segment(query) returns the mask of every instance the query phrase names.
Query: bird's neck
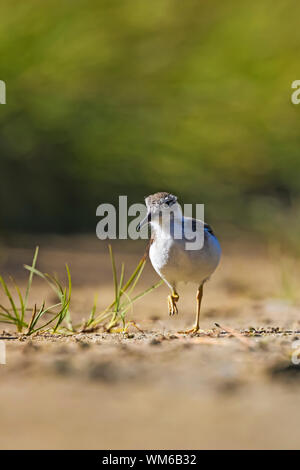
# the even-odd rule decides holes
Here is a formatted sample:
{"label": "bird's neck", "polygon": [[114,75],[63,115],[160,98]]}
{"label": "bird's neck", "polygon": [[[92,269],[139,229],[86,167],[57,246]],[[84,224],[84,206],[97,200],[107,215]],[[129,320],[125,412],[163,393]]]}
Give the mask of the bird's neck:
{"label": "bird's neck", "polygon": [[176,214],[169,218],[168,217],[157,220],[151,221],[151,228],[154,233],[154,236],[158,238],[174,238],[174,234],[177,230],[177,232],[181,232],[182,228],[182,223],[183,219],[182,214]]}

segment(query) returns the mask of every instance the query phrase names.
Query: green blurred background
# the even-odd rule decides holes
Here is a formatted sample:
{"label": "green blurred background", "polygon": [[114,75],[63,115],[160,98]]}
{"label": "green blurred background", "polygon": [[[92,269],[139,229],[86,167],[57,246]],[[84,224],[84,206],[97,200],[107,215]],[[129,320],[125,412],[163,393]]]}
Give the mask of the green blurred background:
{"label": "green blurred background", "polygon": [[2,0],[0,30],[0,78],[7,83],[7,104],[0,106],[1,203],[0,216],[2,233],[25,232],[94,232],[96,225],[95,209],[101,202],[117,202],[119,194],[128,194],[130,203],[141,202],[147,194],[160,190],[175,192],[183,202],[206,203],[206,219],[216,227],[239,227],[247,231],[275,236],[283,232],[297,243],[300,235],[300,154],[300,107],[291,103],[291,83],[300,77],[300,5],[298,1],[169,0],[48,0],[44,2],[37,0]]}

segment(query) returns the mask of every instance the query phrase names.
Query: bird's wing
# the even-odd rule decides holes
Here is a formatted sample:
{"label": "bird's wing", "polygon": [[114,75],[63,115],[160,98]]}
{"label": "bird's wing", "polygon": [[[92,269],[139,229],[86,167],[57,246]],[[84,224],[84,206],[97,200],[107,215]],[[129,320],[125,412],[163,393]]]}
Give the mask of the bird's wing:
{"label": "bird's wing", "polygon": [[204,224],[204,229],[209,233],[214,236],[215,236],[214,232],[212,228],[209,224],[205,223]]}
{"label": "bird's wing", "polygon": [[202,224],[204,223],[204,230],[205,230],[212,235],[215,236],[214,232],[211,226],[210,225],[197,219],[192,218],[192,228],[193,232],[195,232],[197,228],[197,223],[201,222]]}

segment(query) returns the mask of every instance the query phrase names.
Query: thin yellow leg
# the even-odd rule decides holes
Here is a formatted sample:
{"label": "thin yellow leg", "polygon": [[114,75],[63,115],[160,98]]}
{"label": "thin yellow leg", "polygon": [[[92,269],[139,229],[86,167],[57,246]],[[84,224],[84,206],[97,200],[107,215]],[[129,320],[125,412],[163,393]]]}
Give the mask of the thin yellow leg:
{"label": "thin yellow leg", "polygon": [[171,295],[168,296],[168,303],[169,315],[179,314],[178,313],[178,309],[176,303],[178,302],[179,298],[179,296],[175,290],[173,290]]}
{"label": "thin yellow leg", "polygon": [[197,301],[197,306],[196,321],[194,329],[195,327],[196,333],[199,329],[200,323],[200,315],[201,303],[203,295],[203,285],[202,285],[198,288],[196,297]]}
{"label": "thin yellow leg", "polygon": [[177,333],[190,334],[194,334],[201,331],[199,327],[200,325],[200,315],[201,303],[203,295],[203,285],[202,285],[198,288],[196,297],[197,301],[197,306],[196,321],[195,325],[192,329],[184,331],[180,331]]}

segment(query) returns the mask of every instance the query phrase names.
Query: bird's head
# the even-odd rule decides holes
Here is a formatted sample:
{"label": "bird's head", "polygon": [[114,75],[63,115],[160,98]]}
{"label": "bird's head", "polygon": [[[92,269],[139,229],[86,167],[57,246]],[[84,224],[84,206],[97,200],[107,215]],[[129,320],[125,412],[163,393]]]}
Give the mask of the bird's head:
{"label": "bird's head", "polygon": [[149,223],[161,223],[161,220],[165,218],[181,216],[182,212],[181,208],[177,201],[177,197],[171,193],[165,192],[158,192],[145,198],[145,201],[147,209],[147,215],[141,222],[137,228],[139,230],[145,225]]}

